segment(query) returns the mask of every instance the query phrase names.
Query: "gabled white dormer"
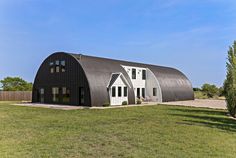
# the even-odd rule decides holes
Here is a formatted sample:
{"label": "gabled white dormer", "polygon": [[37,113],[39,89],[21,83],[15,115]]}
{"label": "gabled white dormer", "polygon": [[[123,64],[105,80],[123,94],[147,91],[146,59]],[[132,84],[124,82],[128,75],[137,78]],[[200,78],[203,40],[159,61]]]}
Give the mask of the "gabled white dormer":
{"label": "gabled white dormer", "polygon": [[146,97],[146,77],[147,77],[146,73],[147,69],[143,67],[126,66],[122,65],[121,65],[125,70],[130,78],[131,81],[133,86],[135,95],[135,99],[140,98],[141,98],[145,99]]}
{"label": "gabled white dormer", "polygon": [[128,104],[128,88],[132,88],[131,87],[128,82],[124,76],[121,72],[116,72],[118,73],[112,73],[109,81],[107,87],[109,92],[110,104],[113,105],[122,105],[122,102],[127,101]]}
{"label": "gabled white dormer", "polygon": [[155,75],[150,69],[143,67],[138,67],[123,65],[121,65],[124,69],[128,75],[132,83],[134,90],[133,88],[135,95],[135,99],[140,98],[144,100],[145,101],[162,102],[162,94],[160,85]]}

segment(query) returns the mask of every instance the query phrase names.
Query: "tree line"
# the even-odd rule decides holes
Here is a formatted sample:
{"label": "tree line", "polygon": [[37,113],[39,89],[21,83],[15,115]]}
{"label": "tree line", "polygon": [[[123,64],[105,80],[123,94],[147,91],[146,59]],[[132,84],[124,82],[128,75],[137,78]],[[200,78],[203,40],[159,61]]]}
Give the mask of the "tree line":
{"label": "tree line", "polygon": [[196,100],[197,99],[201,99],[214,98],[216,99],[221,97],[223,98],[225,94],[224,89],[223,87],[217,87],[216,85],[212,84],[211,84],[206,83],[202,85],[201,88],[193,88]]}
{"label": "tree line", "polygon": [[19,77],[7,77],[2,80],[0,80],[1,86],[1,90],[6,91],[32,91],[32,86],[34,85],[30,82],[28,82],[23,79]]}
{"label": "tree line", "polygon": [[[223,87],[218,88],[217,86],[209,84],[205,84],[200,88],[194,88],[195,96],[197,98],[204,97],[211,98],[225,96],[226,101],[227,105],[227,108],[229,112],[232,117],[236,117],[236,41],[234,41],[233,45],[229,47],[228,54],[227,62],[226,63],[227,73],[225,81]],[[32,91],[32,83],[26,81],[19,77],[7,77],[2,80],[0,80],[1,86],[0,90],[9,91]]]}

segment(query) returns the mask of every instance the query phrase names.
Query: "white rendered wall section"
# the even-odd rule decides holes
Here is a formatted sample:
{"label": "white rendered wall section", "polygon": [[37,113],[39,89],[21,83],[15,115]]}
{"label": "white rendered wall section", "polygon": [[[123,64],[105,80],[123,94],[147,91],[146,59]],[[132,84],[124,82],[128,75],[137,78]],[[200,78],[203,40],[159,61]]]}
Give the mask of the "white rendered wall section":
{"label": "white rendered wall section", "polygon": [[[142,70],[146,70],[146,68],[139,67],[127,66],[122,65],[122,66],[125,70],[130,78],[134,89],[135,97],[136,99],[137,97],[137,88],[140,88],[140,96],[142,96],[142,88],[146,88],[146,80],[143,80],[142,77]],[[132,79],[132,69],[136,69],[136,79]],[[146,92],[145,93],[146,95]]]}

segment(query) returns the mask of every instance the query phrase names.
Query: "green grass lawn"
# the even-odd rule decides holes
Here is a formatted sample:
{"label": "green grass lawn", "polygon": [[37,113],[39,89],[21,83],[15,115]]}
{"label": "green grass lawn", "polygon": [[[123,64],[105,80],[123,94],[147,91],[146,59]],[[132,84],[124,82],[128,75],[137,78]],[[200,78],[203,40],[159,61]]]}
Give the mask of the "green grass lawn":
{"label": "green grass lawn", "polygon": [[99,110],[88,110],[90,109],[68,111],[38,108],[24,107],[9,105],[9,102],[0,103],[0,157],[15,157],[19,158],[36,157],[60,157],[64,158],[69,157],[144,157],[178,157],[182,158],[197,157],[229,157],[236,158],[236,122],[226,116],[226,111],[209,109],[162,105],[154,106]]}

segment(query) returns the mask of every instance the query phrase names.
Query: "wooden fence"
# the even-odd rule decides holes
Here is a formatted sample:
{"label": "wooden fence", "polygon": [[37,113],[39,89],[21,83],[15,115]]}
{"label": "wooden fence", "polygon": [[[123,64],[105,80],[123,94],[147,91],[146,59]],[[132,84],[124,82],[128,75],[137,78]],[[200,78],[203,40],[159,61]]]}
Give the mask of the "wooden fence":
{"label": "wooden fence", "polygon": [[0,91],[0,101],[31,101],[32,97],[32,92],[30,91]]}

